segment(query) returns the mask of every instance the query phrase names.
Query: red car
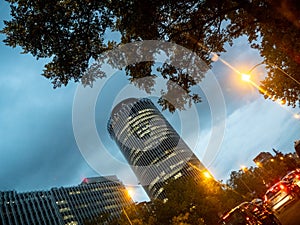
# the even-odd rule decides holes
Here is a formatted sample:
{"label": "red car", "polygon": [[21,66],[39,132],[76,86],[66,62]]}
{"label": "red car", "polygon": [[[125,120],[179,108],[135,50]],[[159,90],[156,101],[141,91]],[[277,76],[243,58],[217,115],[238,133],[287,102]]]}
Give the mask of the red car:
{"label": "red car", "polygon": [[298,185],[296,186],[300,187],[300,169],[296,169],[292,171],[285,175],[281,180],[290,183],[288,184]]}
{"label": "red car", "polygon": [[284,181],[280,181],[272,186],[273,187],[269,188],[264,196],[264,202],[271,210],[275,212],[279,212],[286,206],[297,198],[297,196],[293,190],[293,186],[288,183],[289,182]]}

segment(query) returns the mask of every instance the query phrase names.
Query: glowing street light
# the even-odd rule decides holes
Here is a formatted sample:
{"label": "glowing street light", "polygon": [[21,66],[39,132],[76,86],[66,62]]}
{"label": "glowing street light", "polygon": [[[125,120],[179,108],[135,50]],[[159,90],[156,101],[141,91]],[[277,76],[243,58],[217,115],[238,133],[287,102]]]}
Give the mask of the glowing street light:
{"label": "glowing street light", "polygon": [[135,193],[133,189],[131,188],[127,188],[127,193],[132,199]]}
{"label": "glowing street light", "polygon": [[255,163],[258,167],[262,167],[262,164],[259,162],[255,162]]}
{"label": "glowing street light", "polygon": [[203,173],[204,177],[208,179],[212,179],[213,178],[211,174],[207,171],[204,171]]}
{"label": "glowing street light", "polygon": [[243,74],[245,73],[241,74],[241,79],[246,82],[250,82],[251,78],[251,75],[249,74]]}
{"label": "glowing street light", "polygon": [[247,167],[243,165],[242,164],[241,168],[243,172],[246,172],[247,171]]}
{"label": "glowing street light", "polygon": [[208,179],[214,179],[213,175],[206,169],[202,170],[196,166],[188,162],[189,165],[201,173],[202,173],[203,176]]}
{"label": "glowing street light", "polygon": [[[251,77],[250,75],[253,70],[257,67],[263,64],[265,64],[265,61],[262,62],[257,64],[250,69],[246,74],[242,74],[242,80],[249,82]],[[297,80],[292,76],[276,65],[272,63],[268,62],[267,61],[268,66],[269,64],[270,66],[275,68],[282,72],[282,73],[291,79],[295,82],[300,85],[300,82]]]}

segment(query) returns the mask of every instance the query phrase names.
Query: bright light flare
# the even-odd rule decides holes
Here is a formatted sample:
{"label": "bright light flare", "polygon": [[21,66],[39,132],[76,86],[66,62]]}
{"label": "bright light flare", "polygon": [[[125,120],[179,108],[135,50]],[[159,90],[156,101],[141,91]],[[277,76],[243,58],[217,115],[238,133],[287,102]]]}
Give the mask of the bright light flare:
{"label": "bright light flare", "polygon": [[211,53],[211,60],[214,62],[218,61],[219,57],[216,53]]}
{"label": "bright light flare", "polygon": [[242,171],[246,172],[247,171],[247,167],[243,165],[241,167]]}
{"label": "bright light flare", "polygon": [[208,179],[211,179],[212,177],[212,176],[208,171],[204,171],[206,172],[203,172],[204,177]]}
{"label": "bright light flare", "polygon": [[127,193],[131,199],[132,198],[133,198],[135,194],[134,190],[131,188],[127,188]]}
{"label": "bright light flare", "polygon": [[241,79],[246,82],[250,82],[251,78],[252,77],[248,74],[241,74]]}
{"label": "bright light flare", "polygon": [[258,167],[262,167],[262,164],[259,162],[255,162],[255,163]]}

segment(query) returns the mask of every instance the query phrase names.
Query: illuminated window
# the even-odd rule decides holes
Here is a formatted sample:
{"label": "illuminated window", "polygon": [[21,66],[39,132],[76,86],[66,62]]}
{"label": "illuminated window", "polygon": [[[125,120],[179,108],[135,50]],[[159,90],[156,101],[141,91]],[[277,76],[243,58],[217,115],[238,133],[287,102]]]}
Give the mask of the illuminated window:
{"label": "illuminated window", "polygon": [[64,208],[59,209],[59,212],[63,212],[70,211],[70,208],[68,207]]}
{"label": "illuminated window", "polygon": [[174,176],[174,179],[177,179],[182,176],[182,173],[180,172]]}
{"label": "illuminated window", "polygon": [[63,220],[68,220],[66,219],[74,218],[74,216],[72,215],[67,215],[63,217]]}

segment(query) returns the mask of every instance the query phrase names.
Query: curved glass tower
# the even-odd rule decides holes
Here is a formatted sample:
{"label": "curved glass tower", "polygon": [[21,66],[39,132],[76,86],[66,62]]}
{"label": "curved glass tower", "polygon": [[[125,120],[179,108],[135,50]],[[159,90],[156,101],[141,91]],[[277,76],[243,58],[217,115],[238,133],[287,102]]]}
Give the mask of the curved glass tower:
{"label": "curved glass tower", "polygon": [[117,144],[133,170],[139,181],[151,199],[164,199],[164,185],[171,179],[177,179],[186,176],[195,176],[197,173],[205,168],[174,129],[168,122],[152,102],[151,100],[144,98],[143,99],[129,98],[121,102],[115,106],[111,114],[108,124],[108,131]]}

